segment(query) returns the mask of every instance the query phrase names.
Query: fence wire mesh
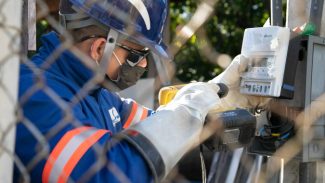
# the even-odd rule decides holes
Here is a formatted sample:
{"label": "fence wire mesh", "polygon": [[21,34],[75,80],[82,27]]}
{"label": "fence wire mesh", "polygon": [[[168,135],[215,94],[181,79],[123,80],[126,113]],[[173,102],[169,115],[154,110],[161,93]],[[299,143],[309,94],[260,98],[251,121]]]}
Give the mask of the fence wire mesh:
{"label": "fence wire mesh", "polygon": [[[25,52],[26,45],[19,45],[20,38],[25,39],[25,33],[27,27],[11,23],[14,18],[5,8],[12,11],[11,1],[0,0],[0,37],[6,44],[1,46],[2,50],[0,61],[0,95],[1,99],[0,110],[1,127],[0,136],[0,159],[1,173],[0,182],[11,182],[12,177],[15,182],[32,182],[38,179],[42,174],[39,166],[44,166],[46,160],[55,163],[57,157],[49,157],[53,150],[53,143],[61,132],[68,129],[75,129],[85,126],[85,122],[75,116],[82,105],[91,105],[83,102],[99,86],[110,88],[111,84],[105,81],[106,63],[100,63],[100,68],[83,52],[76,48],[71,33],[64,30],[60,24],[56,13],[58,1],[37,0],[37,20],[43,20],[53,29],[62,31],[60,39],[62,43],[46,56],[45,60],[41,60],[42,54],[32,60]],[[203,153],[206,157],[205,163],[208,182],[272,182],[276,174],[292,161],[302,161],[304,152],[307,151],[307,162],[313,150],[317,151],[311,162],[320,162],[325,158],[324,143],[324,117],[325,109],[324,78],[319,86],[321,91],[308,102],[298,106],[288,106],[284,103],[276,100],[267,109],[260,114],[256,114],[262,121],[269,118],[269,113],[274,112],[281,120],[285,118],[292,133],[290,138],[285,138],[277,144],[276,151],[269,154],[265,151],[253,152],[246,148],[234,149],[222,152],[210,152],[204,148]],[[169,45],[174,55],[179,51],[194,34],[203,42],[198,48],[201,55],[214,64],[224,69],[230,64],[231,58],[226,54],[221,54],[215,51],[202,25],[210,18],[218,1],[205,0],[197,2],[197,8],[194,14],[179,30]],[[49,181],[88,182],[105,169],[114,177],[117,182],[131,182],[125,172],[121,170],[120,165],[114,163],[105,155],[120,142],[111,140],[103,145],[94,143],[91,148],[96,158],[85,172],[75,180],[64,174],[58,174],[59,170],[55,170],[49,174]],[[51,71],[58,63],[62,54],[67,51],[71,52],[80,60],[78,64],[90,72],[91,77],[78,88],[67,88],[59,86],[66,81],[57,78]],[[202,181],[195,179],[201,176],[201,166],[197,150],[195,155],[183,159],[179,166],[172,171],[164,182],[181,182]],[[153,56],[154,60],[162,65],[156,64],[157,69],[167,69],[167,80],[172,80],[175,73],[175,66],[158,58]],[[24,140],[25,146],[16,146],[23,144],[14,140],[13,133],[17,127],[18,132],[25,129],[20,140]],[[165,74],[158,73],[156,79],[159,86],[152,86],[156,91],[166,79],[158,78]],[[21,148],[33,148],[32,153],[26,155],[24,160],[21,156],[25,150]],[[12,69],[15,65],[13,60],[20,58],[20,71]],[[9,160],[15,165],[15,175],[11,174],[11,166],[6,167]],[[43,115],[56,124],[50,127],[47,121],[42,121]],[[64,89],[74,90],[67,96],[61,95]],[[20,77],[19,88],[11,85]],[[36,95],[42,95],[39,99],[30,103]],[[280,158],[270,162],[270,155]],[[127,16],[121,13],[116,15],[122,19]],[[311,143],[316,133],[317,144]],[[278,134],[272,133],[271,138],[278,138]],[[213,132],[218,131],[220,126],[216,126]],[[93,116],[99,123],[101,118]],[[90,134],[85,134],[79,138],[85,138]],[[63,70],[64,75],[71,70]],[[294,176],[298,176],[299,172],[293,172]],[[206,133],[211,133],[211,129],[207,129]],[[75,162],[69,162],[68,168]],[[20,91],[18,101],[16,95]],[[320,57],[325,59],[323,52]],[[286,177],[287,174],[283,174],[282,179]],[[128,18],[125,22],[132,22]],[[278,126],[271,126],[270,130]],[[260,131],[255,134],[261,136]],[[84,120],[89,119],[84,115]],[[20,80],[25,77],[26,81]],[[51,83],[52,79],[57,82]]]}

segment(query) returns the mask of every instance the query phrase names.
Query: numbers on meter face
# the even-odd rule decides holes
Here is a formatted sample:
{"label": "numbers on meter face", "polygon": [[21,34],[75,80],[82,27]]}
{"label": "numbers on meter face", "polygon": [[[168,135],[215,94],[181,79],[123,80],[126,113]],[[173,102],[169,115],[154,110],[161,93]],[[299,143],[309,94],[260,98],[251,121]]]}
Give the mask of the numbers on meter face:
{"label": "numbers on meter face", "polygon": [[270,94],[271,88],[271,82],[256,82],[246,81],[245,83],[244,81],[241,87],[241,92],[244,93],[256,95],[264,95],[266,96]]}
{"label": "numbers on meter face", "polygon": [[269,96],[272,92],[272,81],[274,80],[273,75],[273,71],[274,65],[273,67],[274,56],[268,56],[264,57],[252,57],[248,65],[247,69],[242,75],[241,87],[240,92],[242,93],[254,95]]}

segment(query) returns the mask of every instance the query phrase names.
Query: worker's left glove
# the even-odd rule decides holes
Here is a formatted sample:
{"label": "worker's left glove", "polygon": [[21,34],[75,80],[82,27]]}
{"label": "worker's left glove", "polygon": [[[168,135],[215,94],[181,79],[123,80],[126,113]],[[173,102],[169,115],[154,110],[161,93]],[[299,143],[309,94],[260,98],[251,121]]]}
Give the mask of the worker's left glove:
{"label": "worker's left glove", "polygon": [[[213,79],[208,82],[213,83],[223,83],[228,86],[229,90],[229,91],[227,96],[221,99],[222,108],[224,108],[221,110],[228,110],[238,108],[246,108],[244,109],[253,108],[262,108],[266,106],[270,100],[270,98],[266,97],[253,96],[242,94],[240,92],[240,82],[241,74],[244,72],[248,65],[251,60],[241,55],[237,55],[233,60],[231,64],[219,75]],[[220,107],[217,109],[220,110]]]}
{"label": "worker's left glove", "polygon": [[129,128],[122,132],[122,138],[125,139],[135,146],[147,161],[152,172],[157,181],[159,181],[168,174],[171,170],[182,157],[188,151],[201,143],[200,138],[204,123],[205,117],[210,110],[216,108],[220,105],[220,100],[218,94],[219,86],[213,83],[206,83],[199,82],[186,85],[180,90],[172,101],[165,106],[158,109],[158,111],[143,121]]}

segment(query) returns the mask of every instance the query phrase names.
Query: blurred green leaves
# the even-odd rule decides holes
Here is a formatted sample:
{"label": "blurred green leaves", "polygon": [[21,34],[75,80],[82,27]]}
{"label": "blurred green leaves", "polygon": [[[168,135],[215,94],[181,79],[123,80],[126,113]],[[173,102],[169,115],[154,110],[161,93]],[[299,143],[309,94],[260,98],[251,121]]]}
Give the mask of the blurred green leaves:
{"label": "blurred green leaves", "polygon": [[[269,16],[269,1],[251,0],[219,0],[214,9],[215,11],[208,21],[200,28],[205,30],[204,31],[210,43],[214,50],[220,53],[225,53],[233,57],[240,53],[242,40],[243,35],[245,28],[262,26]],[[195,33],[186,43],[176,55],[174,60],[177,67],[176,77],[183,82],[188,82],[192,80],[203,81],[213,78],[222,71],[222,68],[208,61],[200,52],[200,47],[205,42]],[[171,40],[174,38],[176,31],[180,29],[180,25],[185,25],[194,13],[198,5],[202,1],[192,0],[184,0],[176,1],[171,0],[170,7],[170,14],[171,20],[170,24]]]}

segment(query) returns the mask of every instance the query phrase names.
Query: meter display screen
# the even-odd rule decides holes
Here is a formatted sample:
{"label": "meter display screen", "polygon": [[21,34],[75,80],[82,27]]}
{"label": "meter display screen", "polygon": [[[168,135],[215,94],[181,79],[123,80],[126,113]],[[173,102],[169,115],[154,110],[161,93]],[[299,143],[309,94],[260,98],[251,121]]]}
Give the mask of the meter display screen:
{"label": "meter display screen", "polygon": [[267,67],[268,65],[268,60],[271,58],[265,57],[263,58],[254,58],[252,62],[252,67]]}

